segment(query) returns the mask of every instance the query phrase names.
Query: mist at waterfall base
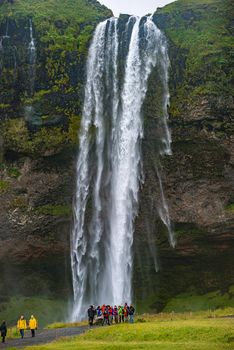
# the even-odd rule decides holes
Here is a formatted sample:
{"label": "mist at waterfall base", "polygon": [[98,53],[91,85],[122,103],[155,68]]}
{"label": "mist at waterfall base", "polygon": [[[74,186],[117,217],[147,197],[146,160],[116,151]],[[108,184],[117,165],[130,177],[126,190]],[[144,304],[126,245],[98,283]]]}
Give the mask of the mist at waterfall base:
{"label": "mist at waterfall base", "polygon": [[[164,154],[170,154],[170,135],[167,125],[167,107],[169,102],[168,83],[168,72],[169,62],[166,41],[163,35],[153,22],[151,17],[140,17],[131,16],[124,22],[116,18],[112,18],[101,23],[97,26],[89,51],[87,66],[87,76],[82,120],[79,138],[80,143],[77,164],[77,183],[74,210],[74,224],[71,240],[71,257],[74,295],[73,320],[85,318],[88,305],[93,304],[97,305],[104,304],[117,305],[132,301],[132,288],[134,221],[138,211],[138,197],[140,188],[144,182],[143,163],[141,145],[144,136],[142,108],[147,91],[148,79],[153,69],[159,70],[158,81],[162,92],[159,97],[160,113],[158,117],[158,158]],[[160,172],[160,164],[158,164],[155,186],[158,186],[161,198],[158,213],[168,230],[169,242],[171,246],[175,245],[168,209],[163,190]]]}

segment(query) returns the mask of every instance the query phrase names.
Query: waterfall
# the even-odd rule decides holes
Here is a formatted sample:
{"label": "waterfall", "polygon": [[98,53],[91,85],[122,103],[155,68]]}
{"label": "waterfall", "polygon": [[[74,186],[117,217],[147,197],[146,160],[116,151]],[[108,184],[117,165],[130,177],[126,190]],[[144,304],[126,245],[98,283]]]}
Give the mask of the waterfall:
{"label": "waterfall", "polygon": [[34,93],[34,87],[35,77],[36,71],[35,73],[36,55],[36,49],[35,42],[33,36],[33,30],[32,21],[33,20],[29,19],[29,27],[30,41],[28,46],[29,58],[29,93],[30,97],[33,97]]}
{"label": "waterfall", "polygon": [[34,94],[35,87],[36,67],[36,49],[35,40],[33,36],[33,26],[31,18],[29,20],[29,38],[30,40],[28,46],[28,80],[29,84],[27,88],[27,92],[29,99],[30,97],[29,102],[28,104],[24,106],[24,110],[25,120],[32,125],[35,124],[36,119],[35,118],[35,112],[31,99],[33,98]]}
{"label": "waterfall", "polygon": [[[88,304],[121,304],[132,301],[132,275],[133,265],[132,248],[134,232],[134,223],[138,210],[138,199],[139,189],[143,181],[143,173],[141,145],[144,134],[142,108],[147,91],[148,80],[153,68],[158,66],[161,75],[163,95],[160,102],[162,111],[159,121],[160,134],[159,149],[159,154],[170,154],[170,135],[167,125],[167,106],[169,102],[169,95],[167,85],[168,78],[167,73],[169,63],[165,39],[150,17],[139,18],[131,16],[123,29],[117,18],[112,18],[101,23],[97,27],[89,51],[87,66],[87,74],[83,112],[79,142],[79,152],[77,162],[77,179],[74,209],[74,225],[71,237],[71,257],[74,297],[73,320],[84,317],[84,312]],[[160,174],[158,170],[158,177],[162,203],[159,214],[168,229],[170,245],[174,245],[168,208],[164,194]],[[129,48],[125,58],[123,51],[123,45]]]}
{"label": "waterfall", "polygon": [[10,65],[14,70],[14,81],[16,80],[17,74],[17,51],[16,46],[11,43],[15,39],[9,36],[9,20],[7,17],[6,21],[6,25],[5,34],[0,36],[0,70],[2,69],[4,65],[9,67]]}
{"label": "waterfall", "polygon": [[5,34],[0,36],[0,51],[3,50],[3,41],[6,39],[10,39],[10,36],[8,35],[9,27],[9,21],[7,17],[6,24],[6,29]]}

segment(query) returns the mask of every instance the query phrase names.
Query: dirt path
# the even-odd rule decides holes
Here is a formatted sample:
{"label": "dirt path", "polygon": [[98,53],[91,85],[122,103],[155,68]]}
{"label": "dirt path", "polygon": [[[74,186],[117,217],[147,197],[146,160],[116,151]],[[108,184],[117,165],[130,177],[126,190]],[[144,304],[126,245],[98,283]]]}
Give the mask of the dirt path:
{"label": "dirt path", "polygon": [[83,333],[90,328],[87,326],[81,326],[79,327],[63,328],[57,329],[41,330],[37,330],[35,338],[32,338],[31,335],[30,331],[26,331],[24,339],[6,339],[6,343],[4,344],[0,343],[0,349],[19,348],[24,348],[28,346],[43,344],[51,342],[61,337],[66,337],[72,336],[79,335]]}

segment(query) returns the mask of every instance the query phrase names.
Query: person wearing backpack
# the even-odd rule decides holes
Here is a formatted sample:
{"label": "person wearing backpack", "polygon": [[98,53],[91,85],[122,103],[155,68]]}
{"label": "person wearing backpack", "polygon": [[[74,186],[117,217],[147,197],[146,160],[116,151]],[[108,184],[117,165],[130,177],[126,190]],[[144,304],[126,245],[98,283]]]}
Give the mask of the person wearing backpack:
{"label": "person wearing backpack", "polygon": [[130,323],[134,323],[134,317],[135,309],[132,304],[129,309],[129,321]]}

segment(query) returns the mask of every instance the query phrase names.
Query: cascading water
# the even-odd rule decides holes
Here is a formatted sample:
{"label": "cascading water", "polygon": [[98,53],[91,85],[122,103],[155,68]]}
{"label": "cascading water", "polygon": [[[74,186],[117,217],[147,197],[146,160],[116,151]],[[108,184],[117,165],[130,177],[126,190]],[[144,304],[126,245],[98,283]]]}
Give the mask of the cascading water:
{"label": "cascading water", "polygon": [[[29,83],[27,91],[29,97],[32,98],[34,95],[35,86],[36,68],[36,50],[35,41],[33,35],[33,28],[32,21],[33,20],[29,19],[29,36],[30,40],[28,46],[28,79]],[[35,122],[35,114],[33,105],[31,103],[27,105],[26,105],[24,109],[25,118],[27,122],[34,124]]]}
{"label": "cascading water", "polygon": [[3,51],[4,46],[3,44],[4,40],[8,39],[11,37],[8,35],[9,27],[9,22],[7,18],[6,24],[6,28],[5,35],[1,35],[0,38],[0,52]]}
{"label": "cascading water", "polygon": [[17,51],[16,46],[12,44],[12,39],[9,34],[9,21],[7,17],[6,21],[6,25],[5,34],[0,36],[0,72],[4,65],[13,68],[14,72],[14,81],[16,80],[17,74]]}
{"label": "cascading water", "polygon": [[29,93],[30,97],[32,97],[34,93],[34,89],[35,75],[36,53],[36,49],[35,42],[33,36],[33,30],[32,21],[30,18],[29,22],[29,26],[30,40],[28,47],[29,57],[29,85],[30,83],[29,89]]}
{"label": "cascading water", "polygon": [[[165,39],[150,17],[139,18],[131,16],[128,21],[122,34],[118,19],[112,18],[102,23],[97,26],[89,52],[87,67],[87,77],[82,122],[81,127],[79,153],[77,163],[77,185],[74,209],[74,226],[71,238],[71,252],[74,298],[73,319],[81,319],[88,304],[99,304],[103,303],[118,304],[131,301],[132,293],[131,281],[133,264],[132,253],[134,222],[138,209],[138,195],[140,186],[143,181],[141,142],[143,138],[143,126],[142,107],[147,91],[148,79],[153,68],[158,65],[162,79],[163,94],[161,104],[162,114],[159,119],[160,136],[159,145],[159,153],[170,153],[170,135],[167,125],[167,107],[169,100],[167,84],[167,72],[169,63]],[[162,205],[159,214],[168,229],[170,245],[174,246],[174,242],[167,205],[163,192],[161,177],[158,170],[158,176]],[[123,46],[128,48],[126,58],[123,53]]]}

